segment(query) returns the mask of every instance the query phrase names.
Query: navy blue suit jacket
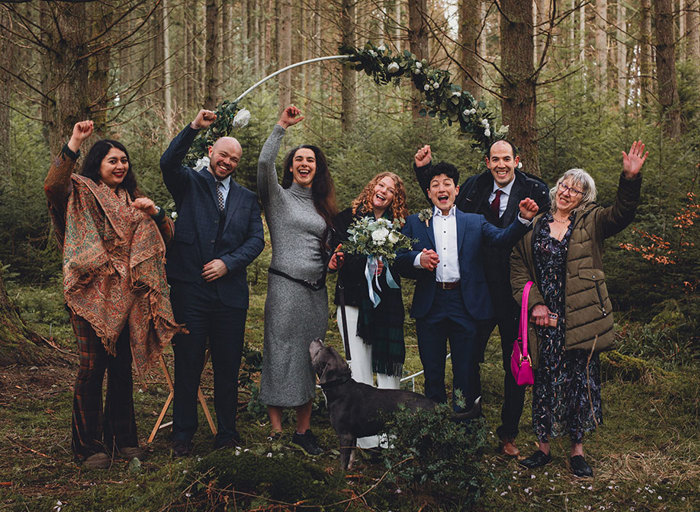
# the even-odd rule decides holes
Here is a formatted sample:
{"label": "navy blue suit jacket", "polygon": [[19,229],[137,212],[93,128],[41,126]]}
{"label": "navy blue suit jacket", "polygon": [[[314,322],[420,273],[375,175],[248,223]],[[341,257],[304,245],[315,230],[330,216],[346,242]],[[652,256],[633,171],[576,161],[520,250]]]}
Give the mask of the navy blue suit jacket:
{"label": "navy blue suit jacket", "polygon": [[[460,286],[466,311],[476,320],[483,320],[493,317],[493,309],[485,276],[482,246],[486,244],[505,247],[511,246],[530,228],[519,221],[515,221],[506,229],[497,228],[488,222],[483,215],[465,213],[456,208],[458,258],[460,274]],[[406,277],[416,279],[416,284],[411,311],[411,316],[418,319],[427,315],[433,303],[437,287],[435,273],[424,269],[416,269],[413,265],[415,258],[423,249],[436,250],[433,228],[433,218],[429,219],[428,226],[415,214],[408,217],[402,232],[411,239],[415,239],[412,250],[399,253],[395,262],[400,274]]]}
{"label": "navy blue suit jacket", "polygon": [[168,250],[166,269],[169,282],[206,283],[201,276],[203,266],[214,259],[222,259],[229,273],[209,284],[215,286],[220,300],[229,307],[247,308],[249,300],[246,268],[260,253],[264,246],[264,235],[259,206],[254,193],[232,180],[227,198],[223,228],[218,243],[217,238],[221,218],[218,210],[215,179],[208,169],[197,171],[181,164],[198,131],[188,125],[173,140],[161,158],[160,165],[166,187],[174,198],[178,215],[175,225],[174,241]]}

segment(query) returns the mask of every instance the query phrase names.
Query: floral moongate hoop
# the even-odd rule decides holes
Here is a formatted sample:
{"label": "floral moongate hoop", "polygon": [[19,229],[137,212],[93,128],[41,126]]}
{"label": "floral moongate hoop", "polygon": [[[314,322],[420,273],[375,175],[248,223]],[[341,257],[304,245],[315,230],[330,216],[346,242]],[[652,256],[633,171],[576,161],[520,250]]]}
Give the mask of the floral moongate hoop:
{"label": "floral moongate hoop", "polygon": [[[503,126],[494,132],[491,125],[495,117],[483,101],[476,101],[472,95],[450,80],[451,75],[449,71],[429,67],[425,60],[418,60],[415,55],[408,51],[392,56],[392,52],[383,46],[376,46],[369,42],[362,48],[344,46],[340,48],[342,55],[312,60],[290,66],[285,69],[306,63],[326,59],[346,59],[356,71],[365,71],[377,84],[382,85],[391,82],[398,86],[402,77],[410,76],[412,83],[424,96],[424,107],[420,114],[435,117],[450,124],[459,123],[461,132],[470,134],[474,141],[473,146],[486,151],[492,142],[506,137],[509,127]],[[195,138],[185,160],[188,165],[192,165],[201,157],[207,154],[207,148],[219,138],[230,134],[234,128],[245,126],[250,116],[246,109],[239,111],[238,104],[241,98],[255,87],[255,85],[234,101],[224,101],[216,109],[217,119],[206,132],[202,132]],[[259,82],[256,86],[275,75],[284,70],[280,70]]]}

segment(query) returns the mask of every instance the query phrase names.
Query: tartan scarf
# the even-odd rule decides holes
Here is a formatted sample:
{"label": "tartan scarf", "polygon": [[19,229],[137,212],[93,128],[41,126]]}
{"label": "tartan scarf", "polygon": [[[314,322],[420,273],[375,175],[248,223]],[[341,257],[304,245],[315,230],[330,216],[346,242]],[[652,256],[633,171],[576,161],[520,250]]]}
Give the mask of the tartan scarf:
{"label": "tartan scarf", "polygon": [[68,306],[72,312],[88,321],[102,341],[107,352],[115,356],[116,341],[125,327],[129,328],[131,349],[134,363],[139,371],[146,368],[158,358],[163,348],[181,328],[175,321],[170,303],[164,265],[165,245],[156,225],[146,214],[132,207],[128,193],[120,187],[114,194],[103,182],[99,184],[80,175],[72,174],[72,192],[68,199],[63,247],[64,294]]}

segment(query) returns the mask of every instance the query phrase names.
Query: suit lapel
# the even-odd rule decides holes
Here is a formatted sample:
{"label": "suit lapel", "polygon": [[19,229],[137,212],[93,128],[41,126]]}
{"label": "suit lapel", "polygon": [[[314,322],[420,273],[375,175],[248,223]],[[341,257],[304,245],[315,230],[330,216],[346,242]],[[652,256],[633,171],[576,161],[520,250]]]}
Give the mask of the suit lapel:
{"label": "suit lapel", "polygon": [[462,254],[462,246],[464,242],[467,229],[466,228],[466,215],[458,210],[456,212],[456,223],[457,237],[458,259],[460,254]]}
{"label": "suit lapel", "polygon": [[224,230],[225,230],[232,218],[234,212],[237,208],[241,200],[242,196],[240,186],[231,179],[230,184],[226,207],[226,217],[224,226]]}
{"label": "suit lapel", "polygon": [[205,168],[199,171],[200,175],[203,177],[207,187],[209,189],[212,200],[218,212],[218,200],[216,186],[216,180],[209,171],[209,170]]}
{"label": "suit lapel", "polygon": [[517,174],[516,173],[509,197],[507,206],[502,218],[502,226],[505,227],[509,226],[515,219],[519,210],[518,205],[520,201],[526,194],[525,188],[522,183]]}
{"label": "suit lapel", "polygon": [[434,228],[433,223],[435,218],[431,216],[431,217],[427,227],[424,222],[420,222],[424,227],[427,233],[427,235],[432,245],[432,248],[435,249],[436,247],[435,239],[434,234]]}

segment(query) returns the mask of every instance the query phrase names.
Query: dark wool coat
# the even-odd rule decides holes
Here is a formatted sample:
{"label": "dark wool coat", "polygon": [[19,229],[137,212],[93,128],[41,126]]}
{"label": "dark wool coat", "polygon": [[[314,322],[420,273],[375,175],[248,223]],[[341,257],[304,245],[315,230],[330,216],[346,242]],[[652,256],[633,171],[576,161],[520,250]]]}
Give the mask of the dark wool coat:
{"label": "dark wool coat", "polygon": [[[612,306],[608,293],[602,268],[603,240],[619,232],[632,222],[640,198],[641,176],[631,181],[621,176],[615,203],[609,207],[602,207],[592,202],[577,212],[568,246],[565,300],[565,317],[558,320],[566,323],[565,349],[570,350],[602,351],[610,348],[614,340]],[[529,312],[536,305],[545,303],[539,289],[533,257],[533,229],[516,244],[511,255],[511,282],[514,299],[520,303],[525,284],[530,280],[536,283],[530,290],[528,304]],[[528,347],[534,366],[538,363],[539,349],[534,324],[529,323]],[[540,222],[543,215],[538,215],[534,222]]]}

